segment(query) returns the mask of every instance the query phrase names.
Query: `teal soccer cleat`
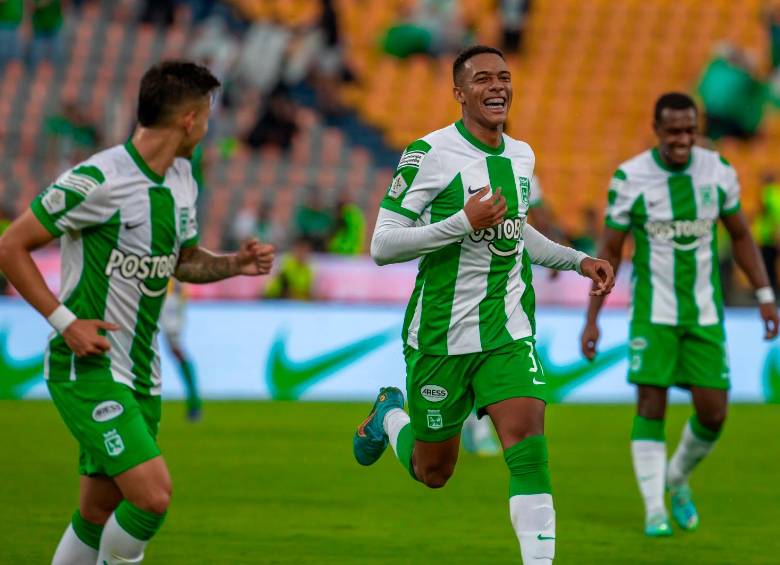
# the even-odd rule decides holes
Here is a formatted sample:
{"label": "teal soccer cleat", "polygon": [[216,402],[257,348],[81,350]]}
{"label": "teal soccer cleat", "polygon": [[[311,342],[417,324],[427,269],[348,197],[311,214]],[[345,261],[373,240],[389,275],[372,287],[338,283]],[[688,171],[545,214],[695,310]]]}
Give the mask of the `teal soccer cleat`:
{"label": "teal soccer cleat", "polygon": [[662,514],[658,514],[650,517],[646,519],[645,528],[645,535],[652,537],[667,537],[672,535],[672,529],[667,516]]}
{"label": "teal soccer cleat", "polygon": [[671,497],[672,509],[672,515],[675,521],[680,528],[686,531],[692,531],[696,530],[699,524],[699,518],[696,508],[691,499],[691,490],[688,484],[669,488]]}
{"label": "teal soccer cleat", "polygon": [[383,426],[384,418],[388,411],[395,408],[403,409],[404,403],[404,396],[400,389],[393,387],[382,387],[373,407],[367,418],[359,425],[353,438],[353,453],[358,463],[365,466],[371,465],[379,459],[387,447],[389,440]]}

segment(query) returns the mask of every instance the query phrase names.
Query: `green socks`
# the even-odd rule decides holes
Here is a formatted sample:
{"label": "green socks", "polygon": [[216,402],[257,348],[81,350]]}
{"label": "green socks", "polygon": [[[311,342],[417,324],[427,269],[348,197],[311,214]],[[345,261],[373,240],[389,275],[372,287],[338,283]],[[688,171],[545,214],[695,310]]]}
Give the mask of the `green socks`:
{"label": "green socks", "polygon": [[631,440],[640,440],[665,442],[665,419],[651,419],[637,415],[634,417],[631,435]]}
{"label": "green socks", "polygon": [[121,528],[138,540],[147,541],[153,537],[161,527],[164,521],[166,514],[156,514],[144,511],[138,508],[126,500],[123,500],[113,513],[117,522]]}
{"label": "green socks", "polygon": [[509,492],[510,496],[546,493],[552,493],[550,476],[548,466],[548,453],[546,439],[543,435],[534,435],[527,438],[504,451],[504,458],[510,472],[510,487]]}
{"label": "green socks", "polygon": [[73,513],[71,524],[76,535],[83,543],[96,550],[99,548],[101,535],[103,530],[103,525],[91,523],[87,521],[83,518],[78,509]]}

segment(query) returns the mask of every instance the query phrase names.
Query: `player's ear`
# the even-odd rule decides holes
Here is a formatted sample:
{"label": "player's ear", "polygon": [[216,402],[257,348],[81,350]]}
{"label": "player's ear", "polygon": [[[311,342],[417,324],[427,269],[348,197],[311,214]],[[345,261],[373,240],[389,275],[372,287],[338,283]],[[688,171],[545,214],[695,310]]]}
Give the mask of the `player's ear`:
{"label": "player's ear", "polygon": [[182,120],[185,132],[189,135],[191,134],[194,128],[196,119],[196,110],[191,110],[184,114]]}
{"label": "player's ear", "polygon": [[458,103],[463,104],[465,103],[465,96],[462,89],[458,86],[454,86],[453,89],[453,94],[455,99]]}

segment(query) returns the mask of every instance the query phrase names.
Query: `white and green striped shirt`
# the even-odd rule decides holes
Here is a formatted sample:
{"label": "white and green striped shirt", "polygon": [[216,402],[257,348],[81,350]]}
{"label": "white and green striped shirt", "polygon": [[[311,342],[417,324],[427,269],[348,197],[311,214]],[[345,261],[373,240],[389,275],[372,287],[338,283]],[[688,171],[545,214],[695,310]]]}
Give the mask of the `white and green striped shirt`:
{"label": "white and green striped shirt", "polygon": [[417,226],[430,225],[447,219],[461,212],[466,201],[483,186],[500,187],[509,207],[504,222],[495,227],[467,234],[461,239],[422,257],[416,282],[406,313],[403,334],[406,344],[427,354],[454,355],[490,350],[534,334],[534,294],[531,282],[530,260],[524,245],[523,235],[529,203],[530,181],[533,174],[535,156],[529,145],[504,135],[500,147],[492,148],[480,142],[459,122],[428,135],[410,144],[403,153],[395,175],[381,207],[416,221]]}
{"label": "white and green striped shirt", "polygon": [[157,344],[158,322],[165,297],[169,278],[173,275],[181,248],[197,244],[196,202],[197,188],[188,160],[176,159],[163,178],[150,169],[129,141],[128,143],[101,152],[63,174],[31,204],[32,211],[49,232],[61,240],[62,282],[60,300],[81,319],[100,319],[120,325],[120,330],[107,333],[112,349],[104,355],[77,358],[58,334],[51,335],[46,357],[45,376],[52,381],[113,379],[143,394],[159,395],[161,388],[160,363]]}
{"label": "white and green striped shirt", "polygon": [[634,236],[632,321],[679,326],[705,326],[722,323],[722,298],[718,267],[716,223],[719,217],[736,213],[739,209],[739,185],[735,170],[717,152],[694,146],[690,161],[686,166],[672,169],[662,161],[656,149],[646,151],[621,165],[614,175],[609,192],[606,226],[623,231],[630,231]]}

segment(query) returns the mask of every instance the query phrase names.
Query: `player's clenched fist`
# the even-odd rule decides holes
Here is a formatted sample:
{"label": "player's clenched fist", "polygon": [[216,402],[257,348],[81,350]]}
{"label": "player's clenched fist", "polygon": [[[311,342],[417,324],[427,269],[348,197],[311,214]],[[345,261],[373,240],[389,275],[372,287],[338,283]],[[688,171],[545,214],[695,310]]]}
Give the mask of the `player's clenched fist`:
{"label": "player's clenched fist", "polygon": [[268,274],[272,268],[274,257],[274,247],[269,244],[265,244],[256,239],[251,239],[242,243],[237,254],[237,258],[240,274],[244,275],[253,276]]}
{"label": "player's clenched fist", "polygon": [[483,187],[468,200],[464,206],[464,210],[469,221],[474,231],[480,230],[494,226],[502,222],[507,212],[507,206],[506,201],[501,192],[501,188],[497,188],[489,198],[485,198],[488,194],[490,190],[489,186]]}
{"label": "player's clenched fist", "polygon": [[591,279],[594,283],[590,294],[592,296],[603,296],[609,294],[614,286],[615,282],[614,270],[609,262],[605,260],[591,257],[587,257],[580,263],[580,271],[582,275]]}
{"label": "player's clenched fist", "polygon": [[69,348],[79,357],[102,354],[110,350],[111,346],[107,338],[100,334],[98,330],[115,331],[120,329],[118,325],[100,320],[83,320],[77,319],[70,324],[62,334],[62,336]]}

